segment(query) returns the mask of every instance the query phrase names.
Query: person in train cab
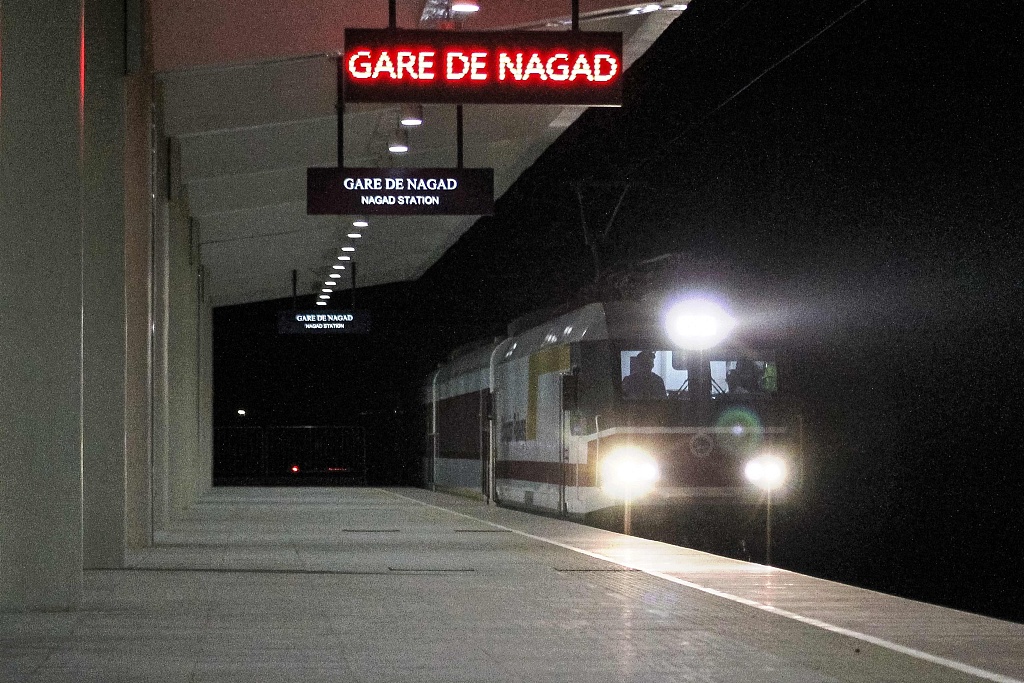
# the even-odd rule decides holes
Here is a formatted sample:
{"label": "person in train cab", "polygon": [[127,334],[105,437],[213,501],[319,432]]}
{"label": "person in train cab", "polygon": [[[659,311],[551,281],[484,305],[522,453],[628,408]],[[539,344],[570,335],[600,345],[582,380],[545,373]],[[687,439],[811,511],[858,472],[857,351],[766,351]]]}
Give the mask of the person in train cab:
{"label": "person in train cab", "polygon": [[666,395],[665,385],[662,377],[653,371],[655,353],[645,349],[630,359],[630,374],[622,380],[622,389],[625,397],[631,399],[664,399]]}
{"label": "person in train cab", "polygon": [[735,368],[727,373],[727,382],[729,389],[729,393],[737,393],[741,394],[752,393],[759,390],[758,381],[758,374],[757,369],[752,360],[741,359],[737,361]]}

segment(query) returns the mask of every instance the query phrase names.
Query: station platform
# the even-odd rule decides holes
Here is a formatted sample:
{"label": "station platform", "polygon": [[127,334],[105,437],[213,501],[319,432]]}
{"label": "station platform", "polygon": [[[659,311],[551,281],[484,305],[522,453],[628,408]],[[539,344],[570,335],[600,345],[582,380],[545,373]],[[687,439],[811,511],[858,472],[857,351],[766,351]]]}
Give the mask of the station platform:
{"label": "station platform", "polygon": [[747,682],[1024,681],[1024,626],[875,593],[780,570],[417,489],[228,489],[216,489],[177,527],[161,534],[156,547],[132,554],[128,570],[86,572],[86,604],[75,613],[0,614],[0,682],[104,681],[217,682],[339,681],[393,683],[696,681]]}

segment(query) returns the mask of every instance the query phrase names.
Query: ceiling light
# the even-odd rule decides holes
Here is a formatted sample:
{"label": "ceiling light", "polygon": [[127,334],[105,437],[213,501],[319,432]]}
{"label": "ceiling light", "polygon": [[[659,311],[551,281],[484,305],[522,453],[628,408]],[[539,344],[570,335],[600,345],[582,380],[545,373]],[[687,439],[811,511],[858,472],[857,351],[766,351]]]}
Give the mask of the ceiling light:
{"label": "ceiling light", "polygon": [[362,234],[358,232],[347,233],[347,238],[357,239],[362,237]]}
{"label": "ceiling light", "polygon": [[389,140],[388,149],[390,153],[397,154],[405,153],[409,151],[408,143],[408,135],[404,129],[393,132]]}
{"label": "ceiling light", "polygon": [[326,301],[318,301],[317,300],[316,305],[321,306],[325,306],[327,305]]}
{"label": "ceiling light", "polygon": [[355,247],[349,246],[344,246],[346,247],[342,247],[342,251],[349,252],[353,252],[355,251]]}
{"label": "ceiling light", "polygon": [[352,257],[345,255],[341,255],[337,257],[338,260],[343,261],[350,261]]}
{"label": "ceiling light", "polygon": [[400,116],[400,123],[402,126],[411,127],[422,125],[423,121],[423,109],[421,104],[403,104]]}
{"label": "ceiling light", "polygon": [[339,274],[333,273],[328,276],[331,278],[336,278],[334,279],[341,278],[341,275]]}
{"label": "ceiling light", "polygon": [[667,6],[663,6],[663,8],[672,11],[681,11],[686,10],[688,5],[685,3],[675,3]]}
{"label": "ceiling light", "polygon": [[[321,288],[321,292],[323,293],[327,293],[328,294],[333,293],[333,290],[328,288]],[[324,283],[327,284],[331,284],[333,287],[333,283]]]}
{"label": "ceiling light", "polygon": [[339,270],[344,270],[345,266],[340,264],[336,264],[332,266],[332,269]]}
{"label": "ceiling light", "polygon": [[330,299],[330,295],[325,294],[321,294],[320,296],[319,294],[319,299],[323,300],[327,300]]}
{"label": "ceiling light", "polygon": [[367,218],[364,216],[360,216],[355,218],[352,222],[352,227],[363,228],[368,227],[369,224]]}
{"label": "ceiling light", "polygon": [[476,13],[480,8],[477,2],[470,0],[455,0],[451,6],[451,11],[454,13]]}

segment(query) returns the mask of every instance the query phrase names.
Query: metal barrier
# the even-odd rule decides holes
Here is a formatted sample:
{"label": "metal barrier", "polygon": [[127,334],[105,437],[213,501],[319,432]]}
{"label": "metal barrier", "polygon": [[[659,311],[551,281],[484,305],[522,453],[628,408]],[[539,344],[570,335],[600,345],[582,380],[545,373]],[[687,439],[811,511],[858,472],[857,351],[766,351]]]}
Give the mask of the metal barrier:
{"label": "metal barrier", "polygon": [[214,429],[213,475],[214,485],[311,483],[326,484],[366,484],[366,430],[360,426],[274,426],[270,427],[219,427]]}

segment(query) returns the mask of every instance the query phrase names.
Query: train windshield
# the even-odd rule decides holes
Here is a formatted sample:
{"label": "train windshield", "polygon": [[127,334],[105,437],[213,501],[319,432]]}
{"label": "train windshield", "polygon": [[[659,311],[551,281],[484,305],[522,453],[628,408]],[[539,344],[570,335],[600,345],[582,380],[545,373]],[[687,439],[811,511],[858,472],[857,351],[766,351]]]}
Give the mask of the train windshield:
{"label": "train windshield", "polygon": [[706,355],[653,348],[620,349],[619,356],[619,377],[622,397],[627,400],[685,400],[694,395],[740,397],[744,395],[771,396],[778,391],[778,368],[773,354],[769,352],[742,353],[728,352]]}
{"label": "train windshield", "polygon": [[711,388],[711,396],[728,395],[733,396],[747,394],[766,396],[775,394],[778,389],[778,370],[776,361],[768,354],[738,356],[737,355],[714,357],[710,360]]}
{"label": "train windshield", "polygon": [[623,397],[628,400],[682,398],[689,392],[689,367],[683,353],[666,350],[644,349],[620,350],[620,378]]}

